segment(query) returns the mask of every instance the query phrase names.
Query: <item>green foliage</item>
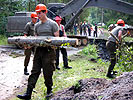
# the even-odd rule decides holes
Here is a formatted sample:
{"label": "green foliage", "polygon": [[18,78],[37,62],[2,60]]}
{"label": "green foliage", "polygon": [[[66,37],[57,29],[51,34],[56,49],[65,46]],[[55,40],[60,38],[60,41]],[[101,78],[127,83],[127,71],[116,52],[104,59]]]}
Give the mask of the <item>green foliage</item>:
{"label": "green foliage", "polygon": [[6,29],[7,19],[5,16],[0,15],[0,34],[5,34],[6,33]]}
{"label": "green foliage", "polygon": [[24,9],[22,5],[22,0],[13,1],[11,0],[0,0],[0,34],[5,34],[6,32],[7,17],[10,16],[15,15],[13,14],[17,11],[22,11]]}
{"label": "green foliage", "polygon": [[90,44],[82,50],[83,54],[90,56],[88,57],[97,58],[98,57],[96,47],[96,45],[90,45]]}
{"label": "green foliage", "polygon": [[89,14],[89,9],[85,8],[84,10],[83,8],[83,11],[80,16],[80,21],[84,22],[85,20],[87,23]]}
{"label": "green foliage", "polygon": [[7,45],[8,44],[7,41],[7,37],[3,35],[0,35],[0,45]]}
{"label": "green foliage", "polygon": [[80,85],[78,81],[77,83],[75,83],[74,87],[76,88],[74,89],[79,89],[80,87]]}
{"label": "green foliage", "polygon": [[133,45],[130,46],[130,47],[124,42],[132,43],[133,39],[133,38],[129,37],[124,37],[123,39],[122,37],[122,42],[120,46],[119,47],[116,52],[118,59],[118,63],[117,66],[121,69],[119,70],[126,71],[132,71],[133,69]]}
{"label": "green foliage", "polygon": [[117,20],[119,19],[123,19],[124,20],[126,24],[133,25],[133,18],[132,20],[133,15],[129,15],[124,13],[119,12],[107,9],[104,9],[104,23],[108,26],[110,24],[116,24]]}
{"label": "green foliage", "polygon": [[[126,24],[133,25],[133,15],[130,15],[123,13],[108,9],[93,7],[92,7],[90,8],[89,9],[89,14],[88,15],[90,15],[88,19],[89,22],[94,25],[96,23],[102,22],[102,11],[103,13],[103,24],[104,22],[107,28],[110,24],[116,24],[117,20],[119,19],[123,19],[124,20]],[[133,3],[133,0],[122,0],[130,3]],[[89,16],[85,16],[87,17]]]}
{"label": "green foliage", "polygon": [[[54,94],[56,92],[72,86],[76,86],[75,87],[77,90],[80,86],[81,85],[77,82],[81,79],[90,78],[94,77],[92,78],[106,78],[106,70],[107,70],[105,66],[106,65],[101,65],[97,63],[94,63],[90,61],[87,60],[88,56],[85,56],[84,54],[83,58],[77,57],[76,57],[75,61],[69,62],[70,63],[68,64],[74,68],[67,70],[69,69],[63,69],[63,65],[62,63],[60,64],[61,70],[56,70],[53,76],[53,90]],[[38,100],[38,98],[40,98],[39,100],[45,100],[44,97],[45,99],[46,92],[47,90],[44,84],[44,81],[43,76],[41,76],[38,81],[36,85],[36,88],[35,88],[33,94],[32,99],[34,100]],[[16,99],[14,100],[19,100],[17,99]]]}
{"label": "green foliage", "polygon": [[123,44],[121,47],[121,50],[119,49],[118,48],[116,53],[119,58],[118,61],[118,67],[123,71],[132,71],[133,69],[133,46],[129,47],[127,45]]}
{"label": "green foliage", "polygon": [[126,37],[123,39],[127,42],[132,42],[133,40],[133,38],[131,37]]}
{"label": "green foliage", "polygon": [[100,18],[102,9],[100,8],[95,7],[91,7],[90,9],[89,7],[89,11],[90,15],[88,19],[91,24],[93,24],[93,25],[98,23],[101,22],[101,16]]}
{"label": "green foliage", "polygon": [[[85,51],[82,51],[82,52],[77,55],[79,56],[73,55],[69,58],[71,59],[73,58],[74,60],[70,62],[68,62],[70,67],[71,66],[74,68],[70,69],[63,69],[63,63],[60,63],[60,68],[62,69],[58,71],[58,70],[55,71],[53,77],[53,93],[55,93],[69,87],[74,86],[75,86],[76,90],[77,89],[81,86],[80,85],[78,82],[79,80],[87,78],[105,78],[107,79],[106,75],[108,63],[95,63],[91,61],[88,61],[89,57],[83,53],[81,53]],[[42,73],[41,75],[38,81],[37,80],[36,88],[35,88],[33,93],[32,96],[32,100],[45,100],[46,92],[47,90],[45,85],[44,84],[44,79]],[[95,49],[95,45],[89,45],[91,46],[87,48],[89,48],[94,47]],[[91,54],[95,53],[94,52],[93,50],[89,50],[91,51]],[[17,98],[13,98],[15,99],[11,99],[14,100],[20,100]],[[22,93],[16,93],[19,94],[24,94]],[[103,62],[101,61],[103,60],[99,61],[99,62]],[[100,96],[99,98],[101,98]]]}

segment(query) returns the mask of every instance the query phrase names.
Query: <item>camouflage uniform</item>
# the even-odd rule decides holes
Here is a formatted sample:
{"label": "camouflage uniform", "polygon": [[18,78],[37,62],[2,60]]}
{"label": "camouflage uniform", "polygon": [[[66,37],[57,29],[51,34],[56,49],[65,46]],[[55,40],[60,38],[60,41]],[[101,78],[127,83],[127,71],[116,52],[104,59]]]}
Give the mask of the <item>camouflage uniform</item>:
{"label": "camouflage uniform", "polygon": [[[56,56],[55,49],[54,49],[49,46],[47,47],[37,47],[36,50],[33,61],[33,67],[31,73],[30,77],[29,75],[28,84],[28,88],[34,88],[39,76],[41,72],[41,68],[43,69],[43,73],[45,81],[45,84],[47,88],[47,91],[51,91],[53,83],[52,78],[53,72],[55,69],[55,62]],[[35,25],[35,35],[40,36],[54,36],[54,33],[58,31],[58,27],[57,23],[53,21],[50,19],[48,19],[45,23],[39,22]]]}

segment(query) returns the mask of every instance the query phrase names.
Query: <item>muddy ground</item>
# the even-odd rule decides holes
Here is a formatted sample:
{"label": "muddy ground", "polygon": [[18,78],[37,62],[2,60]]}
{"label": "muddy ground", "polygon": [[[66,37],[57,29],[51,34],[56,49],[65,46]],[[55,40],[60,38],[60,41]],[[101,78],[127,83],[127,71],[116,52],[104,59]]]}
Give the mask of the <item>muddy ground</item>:
{"label": "muddy ground", "polygon": [[[23,67],[24,69],[23,65],[24,59],[23,50],[12,48],[13,49],[2,47],[0,47],[0,77],[1,75],[0,80],[0,100],[9,100],[8,98],[12,96],[12,94],[14,94],[18,88],[25,86],[27,82],[26,83],[28,76],[23,75]],[[31,61],[30,62],[28,69],[30,70],[32,65]],[[31,60],[33,59],[33,56],[31,56]]]}
{"label": "muddy ground", "polygon": [[98,78],[83,79],[79,80],[79,81],[76,86],[73,86],[63,90],[56,93],[51,100],[133,100],[133,71],[131,72],[127,72],[120,76],[115,79],[111,80],[109,80]]}
{"label": "muddy ground", "polygon": [[[24,50],[22,49],[18,49],[14,46],[0,46],[0,100],[10,100],[10,98],[15,97],[17,93],[18,92],[19,92],[23,91],[23,87],[26,87],[27,83],[28,76],[27,76],[23,74],[24,64],[24,58],[25,58],[24,54]],[[82,47],[78,49],[68,49],[68,55],[70,55],[75,54],[81,50],[82,50],[83,47]],[[29,72],[31,71],[32,65],[33,55],[32,53],[28,68]],[[62,56],[60,56],[60,62],[62,62]]]}
{"label": "muddy ground", "polygon": [[[131,73],[125,73],[122,75],[111,81],[112,80],[109,80],[98,78],[83,79],[79,80],[79,81],[76,86],[73,86],[65,89],[54,94],[54,96],[50,99],[53,100],[133,100],[133,72],[129,72]],[[13,97],[15,97],[17,92],[23,91],[23,87],[26,87],[27,83],[28,76],[23,75],[23,63],[24,57],[23,52],[25,51],[21,49],[11,48],[13,49],[8,48],[4,48],[0,46],[0,81],[0,100],[9,100]],[[74,54],[75,54],[80,50],[69,50],[68,53],[69,55]],[[28,69],[31,70],[32,64],[33,55],[32,54]]]}
{"label": "muddy ground", "polygon": [[[102,79],[98,78],[84,79],[79,80],[79,81],[76,86],[73,86],[65,89],[56,93],[55,94],[51,99],[52,100],[133,100],[133,72],[129,72],[131,73],[125,73],[122,75],[111,81],[111,80]],[[28,76],[26,76],[23,74],[23,70],[24,54],[24,50],[20,49],[16,49],[15,47],[8,47],[0,46],[0,100],[10,100],[11,98],[16,96],[16,93],[23,91],[23,88],[26,87],[27,83]],[[81,49],[73,50],[68,50],[68,55],[76,54],[77,52],[81,50]],[[29,73],[33,65],[32,64],[33,56],[32,54],[31,59],[28,67]],[[62,58],[60,55],[60,62],[62,62]]]}

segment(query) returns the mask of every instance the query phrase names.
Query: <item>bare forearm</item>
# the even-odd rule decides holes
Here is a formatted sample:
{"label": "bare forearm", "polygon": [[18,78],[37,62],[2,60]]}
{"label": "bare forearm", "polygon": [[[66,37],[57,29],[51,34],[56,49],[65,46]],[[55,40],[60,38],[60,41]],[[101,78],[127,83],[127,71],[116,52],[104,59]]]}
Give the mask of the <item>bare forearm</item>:
{"label": "bare forearm", "polygon": [[118,36],[118,37],[121,42],[122,32],[123,31],[119,31]]}
{"label": "bare forearm", "polygon": [[55,37],[59,37],[59,31],[58,31],[54,33],[54,35]]}

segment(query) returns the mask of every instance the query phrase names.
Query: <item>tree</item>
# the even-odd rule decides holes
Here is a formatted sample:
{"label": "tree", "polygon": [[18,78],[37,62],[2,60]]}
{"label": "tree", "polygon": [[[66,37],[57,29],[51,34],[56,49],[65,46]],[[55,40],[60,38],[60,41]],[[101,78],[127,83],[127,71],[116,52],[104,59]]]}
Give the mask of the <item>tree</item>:
{"label": "tree", "polygon": [[15,1],[11,0],[0,0],[0,34],[5,34],[6,30],[7,16],[15,15],[13,14],[17,11],[22,11],[24,9],[22,3],[23,5],[22,0]]}

